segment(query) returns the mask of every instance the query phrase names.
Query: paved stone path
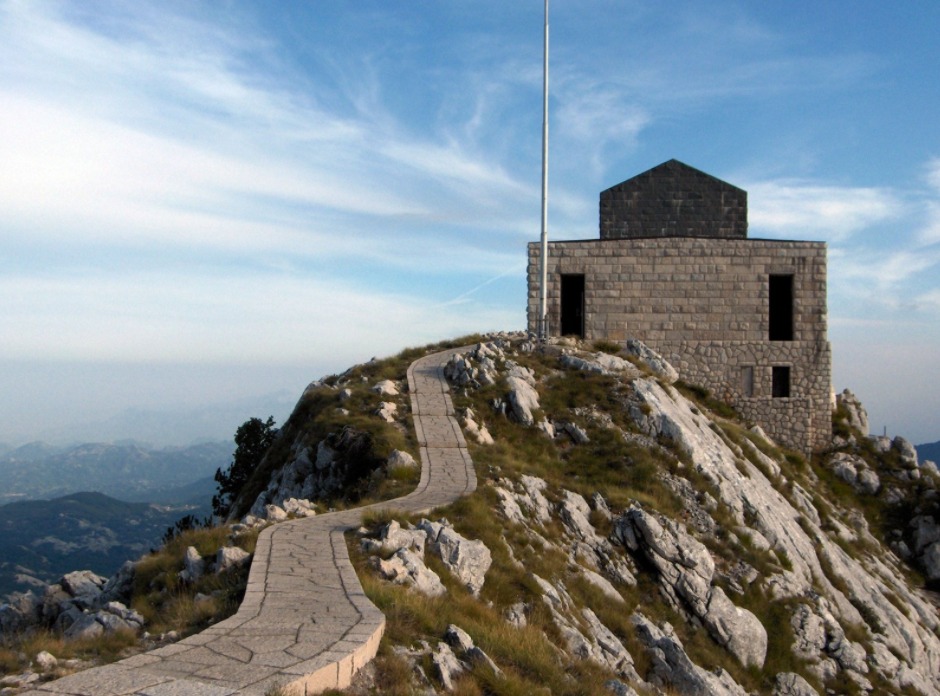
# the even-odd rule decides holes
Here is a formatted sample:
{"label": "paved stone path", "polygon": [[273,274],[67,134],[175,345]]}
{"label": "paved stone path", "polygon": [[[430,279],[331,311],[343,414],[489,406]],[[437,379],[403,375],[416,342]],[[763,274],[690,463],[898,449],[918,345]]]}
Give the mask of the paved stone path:
{"label": "paved stone path", "polygon": [[359,526],[363,510],[393,508],[417,514],[451,502],[475,489],[476,479],[464,438],[455,417],[442,367],[459,348],[423,357],[409,367],[408,380],[414,425],[420,447],[422,471],[419,486],[408,496],[362,508],[279,523],[266,528],[259,537],[244,599],[237,613],[200,633],[170,645],[109,665],[88,670],[36,687],[26,695],[123,696],[229,696],[233,694],[263,695],[275,686],[284,686],[289,694],[315,694],[325,689],[347,687],[356,671],[374,657],[385,626],[385,617],[366,597],[349,559],[343,532]]}

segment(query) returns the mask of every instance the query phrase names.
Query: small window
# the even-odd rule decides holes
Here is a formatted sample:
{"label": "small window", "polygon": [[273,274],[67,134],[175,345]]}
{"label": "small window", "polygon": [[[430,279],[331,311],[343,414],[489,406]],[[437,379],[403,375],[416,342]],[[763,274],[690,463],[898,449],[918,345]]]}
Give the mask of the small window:
{"label": "small window", "polygon": [[748,397],[752,397],[754,394],[754,366],[745,366],[741,368],[741,387],[743,396]]}
{"label": "small window", "polygon": [[772,394],[773,398],[786,398],[790,397],[790,366],[772,366]]}
{"label": "small window", "polygon": [[794,325],[793,275],[769,275],[769,341],[793,341]]}

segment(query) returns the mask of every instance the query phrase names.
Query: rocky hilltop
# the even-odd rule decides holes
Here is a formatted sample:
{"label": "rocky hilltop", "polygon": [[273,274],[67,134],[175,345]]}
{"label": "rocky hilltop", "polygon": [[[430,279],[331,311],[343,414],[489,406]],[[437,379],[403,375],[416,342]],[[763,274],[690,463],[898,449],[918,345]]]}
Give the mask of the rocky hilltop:
{"label": "rocky hilltop", "polygon": [[[640,343],[591,345],[563,339],[539,346],[522,335],[499,334],[476,340],[448,363],[445,372],[477,473],[478,490],[453,505],[414,518],[391,509],[369,516],[347,542],[365,592],[388,618],[379,656],[363,670],[348,693],[571,694],[940,694],[940,622],[933,592],[940,581],[940,533],[936,466],[922,461],[906,440],[868,437],[865,410],[849,391],[838,395],[831,446],[810,460],[780,447],[704,390],[685,383],[675,369]],[[410,420],[403,366],[424,352],[412,350],[394,359],[373,362],[310,385],[235,505],[230,533],[327,508],[391,497],[416,484],[418,448]],[[194,550],[165,575],[184,586],[200,555]]]}
{"label": "rocky hilltop", "polygon": [[[436,691],[451,689],[461,673],[485,693],[505,692],[496,682],[515,679],[531,688],[541,677],[526,672],[491,633],[536,630],[562,664],[586,663],[600,668],[599,684],[614,693],[680,693],[685,694],[940,693],[940,621],[928,589],[940,581],[936,466],[919,462],[914,448],[904,439],[868,438],[865,410],[848,390],[838,396],[831,447],[809,461],[772,443],[758,427],[740,421],[728,406],[682,380],[676,370],[640,343],[591,346],[563,339],[541,347],[521,337],[502,336],[481,342],[452,359],[446,371],[481,483],[474,501],[440,512],[445,519],[403,519],[373,526],[362,540],[361,571],[376,575],[373,600],[392,609],[387,654],[407,663],[414,688]],[[295,433],[289,456],[250,506],[256,515],[277,501],[313,493],[335,480],[335,438],[311,442],[302,431]],[[373,415],[407,428],[401,381],[375,388],[389,395]],[[419,630],[422,613],[394,618],[416,593],[441,604],[433,622]],[[485,626],[467,609],[461,626],[448,593],[478,605],[495,625]],[[351,382],[312,385],[349,399]],[[584,685],[562,681],[551,692],[584,693]],[[401,586],[391,600],[383,583]],[[478,647],[489,639],[493,650]]]}

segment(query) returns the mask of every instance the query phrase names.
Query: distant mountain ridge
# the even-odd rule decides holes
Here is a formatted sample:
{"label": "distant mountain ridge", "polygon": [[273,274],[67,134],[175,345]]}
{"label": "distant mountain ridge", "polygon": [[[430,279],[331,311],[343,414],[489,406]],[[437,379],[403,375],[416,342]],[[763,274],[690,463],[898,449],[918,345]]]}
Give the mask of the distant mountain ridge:
{"label": "distant mountain ridge", "polygon": [[234,445],[224,442],[207,442],[184,447],[153,448],[137,443],[87,443],[66,447],[55,447],[39,441],[0,452],[0,504],[21,500],[59,497],[82,491],[96,491],[112,497],[127,500],[166,500],[165,492],[169,489],[180,489],[212,477],[217,468],[226,468],[230,462]]}
{"label": "distant mountain ridge", "polygon": [[81,492],[50,500],[34,500],[15,502],[0,506],[0,598],[10,592],[55,582],[61,575],[79,568],[88,569],[105,576],[112,574],[127,560],[133,560],[159,545],[164,532],[182,516],[192,514],[200,518],[212,512],[209,498],[200,506],[160,506],[147,503],[132,503],[121,501],[100,493]]}
{"label": "distant mountain ridge", "polygon": [[919,461],[929,460],[934,462],[940,464],[940,441],[929,443],[915,446],[918,455]]}

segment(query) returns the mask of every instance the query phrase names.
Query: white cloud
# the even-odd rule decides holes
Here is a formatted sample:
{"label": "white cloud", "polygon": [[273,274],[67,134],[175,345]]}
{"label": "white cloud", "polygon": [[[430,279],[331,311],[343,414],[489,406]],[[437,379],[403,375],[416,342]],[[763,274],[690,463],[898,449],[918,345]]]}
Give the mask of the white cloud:
{"label": "white cloud", "polygon": [[791,180],[757,182],[744,186],[748,192],[750,230],[753,236],[768,232],[772,235],[797,239],[818,238],[832,242],[844,241],[860,230],[898,216],[902,210],[902,204],[891,190],[872,187],[847,187],[827,186]]}
{"label": "white cloud", "polygon": [[926,167],[927,171],[926,178],[929,185],[939,193],[940,193],[940,158],[933,158],[928,163]]}

